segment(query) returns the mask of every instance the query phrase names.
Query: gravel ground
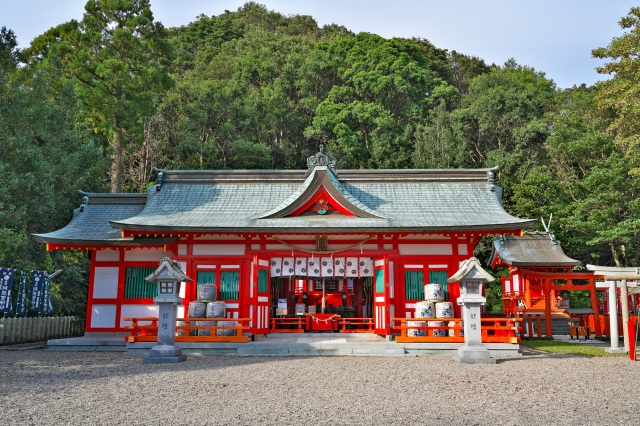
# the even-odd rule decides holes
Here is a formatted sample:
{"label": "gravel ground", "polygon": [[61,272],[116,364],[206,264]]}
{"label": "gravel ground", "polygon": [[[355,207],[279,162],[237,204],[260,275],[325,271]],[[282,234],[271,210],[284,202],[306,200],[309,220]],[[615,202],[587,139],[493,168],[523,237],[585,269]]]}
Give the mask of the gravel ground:
{"label": "gravel ground", "polygon": [[592,358],[545,354],[525,349],[524,357],[499,359],[497,365],[460,365],[448,357],[384,358],[380,357],[191,357],[185,362],[174,365],[141,365],[141,359],[114,353],[47,352],[38,350],[0,351],[0,421],[2,425],[37,425],[62,424],[87,425],[356,425],[638,425],[640,421],[640,362],[632,362],[627,358]]}

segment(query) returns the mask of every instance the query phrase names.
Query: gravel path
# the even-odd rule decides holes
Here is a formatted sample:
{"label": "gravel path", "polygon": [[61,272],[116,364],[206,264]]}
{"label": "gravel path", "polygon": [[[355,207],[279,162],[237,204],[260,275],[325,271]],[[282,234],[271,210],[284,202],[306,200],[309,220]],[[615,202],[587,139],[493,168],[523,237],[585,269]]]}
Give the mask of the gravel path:
{"label": "gravel path", "polygon": [[80,353],[27,351],[0,351],[0,425],[43,425],[55,424],[92,425],[386,425],[636,425],[640,423],[640,362],[632,362],[627,358],[589,358],[544,354],[528,350],[522,358],[499,359],[497,365],[460,365],[448,357],[391,358],[357,357],[297,357],[293,358],[193,357],[178,365],[141,365],[141,359],[114,353]]}

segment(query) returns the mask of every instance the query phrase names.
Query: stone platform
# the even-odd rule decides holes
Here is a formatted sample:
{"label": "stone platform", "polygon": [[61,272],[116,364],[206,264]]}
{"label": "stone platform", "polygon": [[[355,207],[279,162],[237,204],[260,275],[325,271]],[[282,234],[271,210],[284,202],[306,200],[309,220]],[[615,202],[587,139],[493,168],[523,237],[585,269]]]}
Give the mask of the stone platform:
{"label": "stone platform", "polygon": [[[463,343],[398,343],[385,337],[366,333],[274,333],[274,334],[255,336],[255,340],[244,343],[204,342],[185,343],[181,342],[175,345],[181,348],[184,355],[191,356],[383,356],[387,357],[422,356],[454,356]],[[46,350],[55,351],[115,351],[122,352],[126,355],[144,357],[148,355],[149,351],[155,344],[150,342],[126,343],[122,336],[102,337],[93,336],[68,339],[55,339],[47,342]],[[521,356],[519,344],[490,343],[485,345],[493,357],[516,357]]]}

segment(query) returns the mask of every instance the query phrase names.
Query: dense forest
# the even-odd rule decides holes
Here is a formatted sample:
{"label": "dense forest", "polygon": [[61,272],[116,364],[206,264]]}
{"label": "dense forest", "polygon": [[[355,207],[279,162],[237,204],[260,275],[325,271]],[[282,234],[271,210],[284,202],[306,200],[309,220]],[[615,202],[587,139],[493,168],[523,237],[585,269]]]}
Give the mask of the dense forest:
{"label": "dense forest", "polygon": [[56,312],[83,314],[86,292],[87,257],[85,252],[68,251],[48,252],[30,236],[64,227],[81,200],[77,191],[140,192],[155,180],[151,167],[185,169],[300,169],[321,142],[339,161],[338,168],[472,168],[500,166],[497,182],[504,187],[504,207],[514,215],[527,218],[553,217],[552,227],[568,256],[599,265],[640,266],[640,8],[634,8],[619,22],[625,33],[605,47],[594,46],[592,55],[607,62],[598,70],[609,78],[591,87],[582,86],[560,91],[544,73],[511,60],[502,65],[488,64],[476,56],[441,49],[424,39],[384,38],[334,25],[319,26],[311,16],[285,16],[254,2],[216,16],[202,16],[180,28],[166,28],[154,19],[148,0],[89,0],[82,20],[65,22],[34,39],[28,49],[18,50],[16,34],[3,26],[0,35],[0,265],[26,271],[64,269],[51,290]]}

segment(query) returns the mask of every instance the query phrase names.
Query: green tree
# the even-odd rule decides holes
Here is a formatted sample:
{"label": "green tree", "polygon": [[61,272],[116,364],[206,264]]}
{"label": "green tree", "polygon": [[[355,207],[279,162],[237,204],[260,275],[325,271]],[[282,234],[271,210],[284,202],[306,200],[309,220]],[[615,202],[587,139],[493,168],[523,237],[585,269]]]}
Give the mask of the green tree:
{"label": "green tree", "polygon": [[591,52],[595,58],[604,59],[610,59],[611,61],[596,69],[599,73],[612,75],[611,79],[597,83],[600,90],[598,96],[599,106],[606,113],[613,113],[613,119],[608,129],[615,138],[617,143],[634,163],[634,173],[640,173],[640,157],[638,153],[640,146],[640,106],[636,101],[640,96],[640,60],[639,56],[640,36],[640,7],[632,7],[627,16],[622,18],[619,23],[621,28],[629,31],[619,37],[615,37],[608,46],[595,49]]}
{"label": "green tree", "polygon": [[171,45],[165,40],[165,30],[161,24],[154,22],[149,0],[90,0],[86,4],[82,22],[72,21],[51,29],[35,39],[27,51],[34,62],[47,62],[47,65],[58,69],[73,81],[78,96],[83,102],[83,118],[96,132],[106,136],[111,149],[112,161],[110,173],[110,187],[112,192],[119,192],[125,183],[124,158],[130,146],[142,140],[144,121],[153,115],[155,110],[153,100],[154,93],[169,88],[172,82],[166,70],[172,55]]}

